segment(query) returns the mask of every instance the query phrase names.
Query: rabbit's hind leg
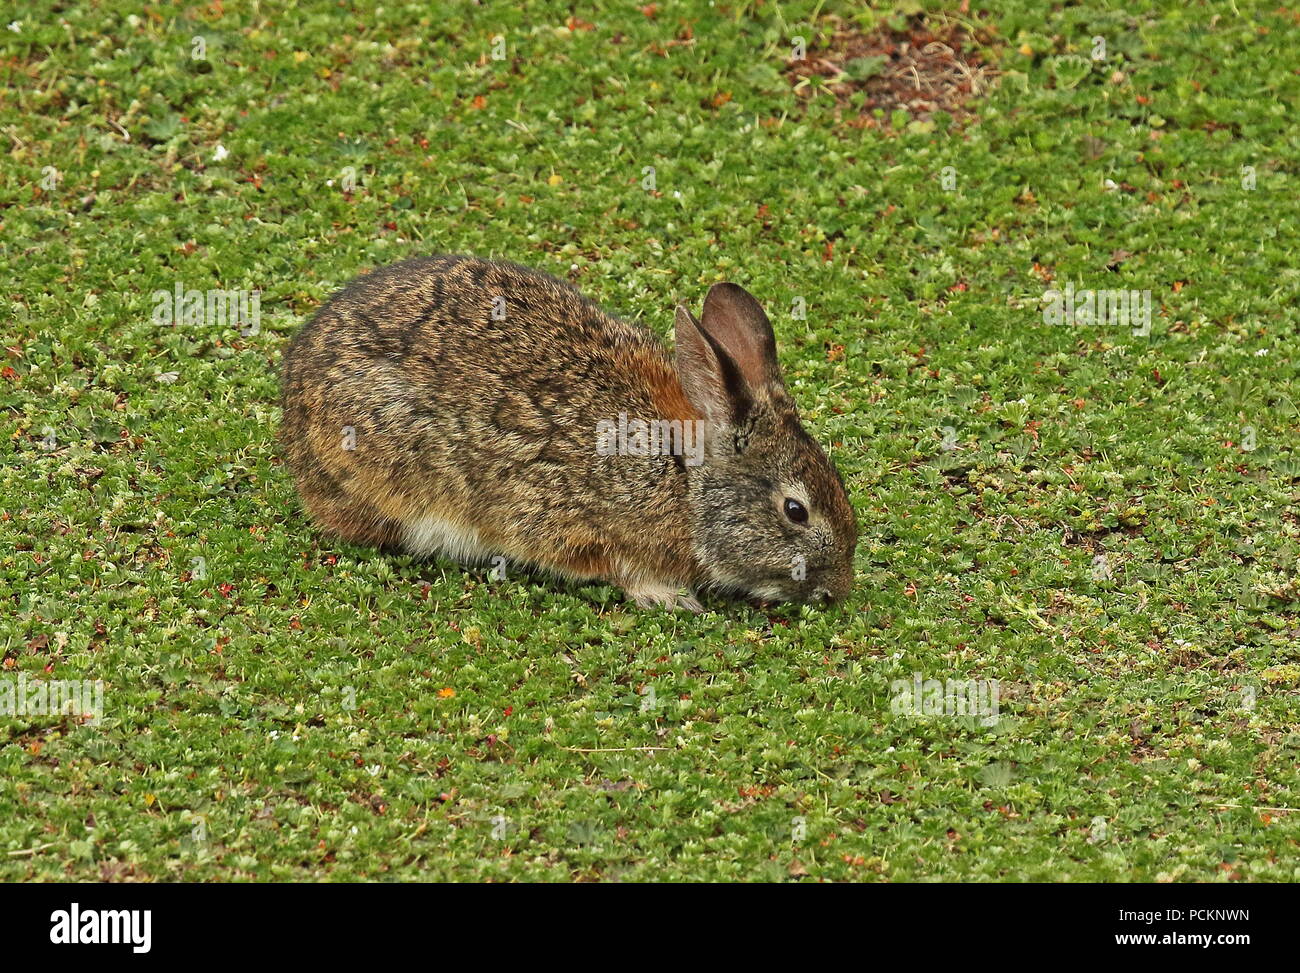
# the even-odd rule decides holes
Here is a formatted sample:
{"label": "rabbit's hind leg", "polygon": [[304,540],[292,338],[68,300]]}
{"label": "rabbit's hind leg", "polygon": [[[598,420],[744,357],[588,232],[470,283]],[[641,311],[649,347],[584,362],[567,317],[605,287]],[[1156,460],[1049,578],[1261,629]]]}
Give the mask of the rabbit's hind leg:
{"label": "rabbit's hind leg", "polygon": [[385,517],[369,505],[353,504],[323,503],[309,506],[313,521],[326,531],[350,543],[378,548],[394,549],[400,546],[401,534],[398,523]]}

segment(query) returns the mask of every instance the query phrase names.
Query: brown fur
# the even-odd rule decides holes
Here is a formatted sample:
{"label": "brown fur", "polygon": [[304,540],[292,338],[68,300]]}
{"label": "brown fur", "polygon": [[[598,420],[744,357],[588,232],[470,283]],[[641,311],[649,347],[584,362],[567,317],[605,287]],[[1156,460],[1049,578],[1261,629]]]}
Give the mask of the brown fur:
{"label": "brown fur", "polygon": [[[700,380],[691,385],[652,333],[617,320],[555,278],[511,264],[466,257],[438,256],[407,261],[363,276],[330,299],[292,341],[284,359],[281,446],[302,498],[316,523],[351,542],[480,559],[494,555],[577,579],[603,579],[618,584],[643,603],[695,604],[675,591],[709,585],[745,591],[743,565],[715,572],[701,555],[709,548],[696,499],[721,483],[736,458],[733,435],[767,419],[791,470],[798,465],[816,515],[835,528],[824,537],[835,576],[819,590],[845,594],[856,533],[842,483],[818,447],[804,433],[780,382],[773,343],[770,363],[759,362],[761,339],[735,349],[740,378],[763,373],[773,387],[755,392],[745,417],[710,426],[709,459],[690,470],[675,456],[599,456],[595,448],[597,419],[616,420],[620,413],[647,419],[707,420],[736,391],[717,381],[702,398]],[[744,345],[746,305],[718,292],[724,341]],[[715,362],[703,351],[695,370]],[[704,333],[711,318],[706,300]],[[727,347],[715,352],[729,362]]]}

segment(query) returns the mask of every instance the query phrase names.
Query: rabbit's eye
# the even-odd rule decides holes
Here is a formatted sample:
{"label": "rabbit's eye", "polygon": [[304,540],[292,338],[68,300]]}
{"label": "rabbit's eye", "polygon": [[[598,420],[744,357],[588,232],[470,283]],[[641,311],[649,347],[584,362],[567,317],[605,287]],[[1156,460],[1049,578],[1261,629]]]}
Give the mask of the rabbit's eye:
{"label": "rabbit's eye", "polygon": [[790,498],[785,498],[783,507],[786,515],[792,522],[802,524],[807,522],[809,517],[807,509],[797,500]]}

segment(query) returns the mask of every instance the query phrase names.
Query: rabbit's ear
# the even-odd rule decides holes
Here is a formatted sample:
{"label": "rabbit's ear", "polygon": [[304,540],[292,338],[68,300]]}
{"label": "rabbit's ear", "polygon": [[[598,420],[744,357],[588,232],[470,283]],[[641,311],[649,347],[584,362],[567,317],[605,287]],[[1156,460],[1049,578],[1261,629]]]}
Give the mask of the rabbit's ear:
{"label": "rabbit's ear", "polygon": [[675,356],[677,373],[688,399],[705,420],[716,428],[735,426],[752,404],[745,381],[738,367],[685,307],[677,306],[675,321]]}
{"label": "rabbit's ear", "polygon": [[756,300],[742,288],[732,283],[718,283],[711,287],[705,299],[701,320],[696,320],[685,307],[678,307],[676,318],[677,371],[688,398],[707,420],[732,426],[740,425],[756,403],[771,402],[774,396],[784,396],[784,388],[776,355],[775,337],[770,322]]}
{"label": "rabbit's ear", "polygon": [[741,287],[733,283],[717,283],[711,287],[704,302],[701,318],[701,327],[716,346],[734,363],[745,383],[757,399],[775,389],[783,388],[774,335],[771,323],[756,299]]}

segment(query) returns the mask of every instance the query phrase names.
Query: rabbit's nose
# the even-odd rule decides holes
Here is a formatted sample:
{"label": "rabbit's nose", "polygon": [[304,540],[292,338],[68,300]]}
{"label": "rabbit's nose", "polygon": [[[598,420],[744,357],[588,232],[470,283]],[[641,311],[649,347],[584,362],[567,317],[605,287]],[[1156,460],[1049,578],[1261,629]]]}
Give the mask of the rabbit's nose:
{"label": "rabbit's nose", "polygon": [[836,602],[845,600],[850,594],[852,589],[852,575],[827,579],[828,583],[815,589],[815,593],[820,593],[826,601]]}

